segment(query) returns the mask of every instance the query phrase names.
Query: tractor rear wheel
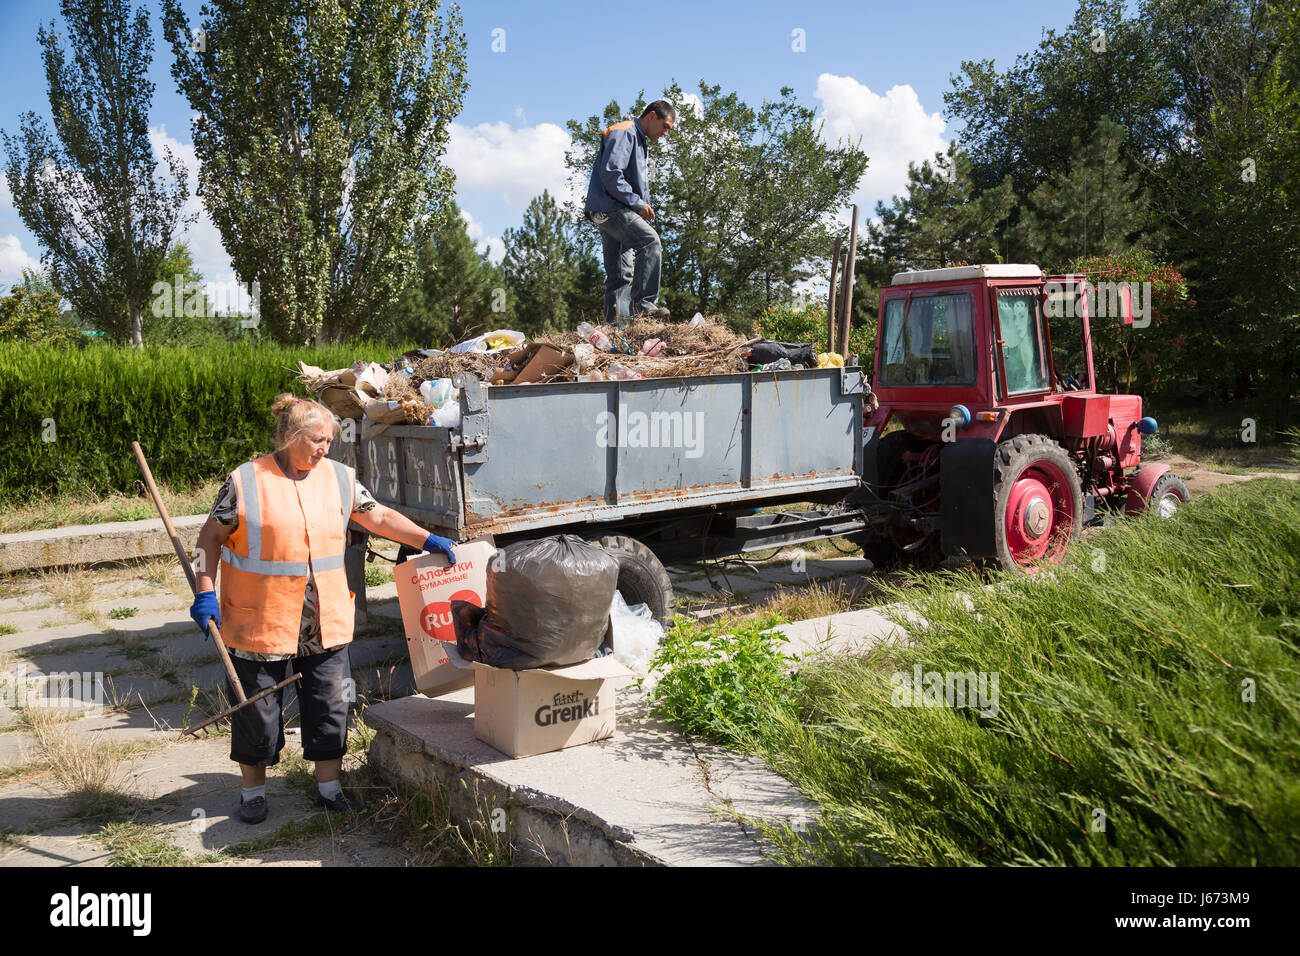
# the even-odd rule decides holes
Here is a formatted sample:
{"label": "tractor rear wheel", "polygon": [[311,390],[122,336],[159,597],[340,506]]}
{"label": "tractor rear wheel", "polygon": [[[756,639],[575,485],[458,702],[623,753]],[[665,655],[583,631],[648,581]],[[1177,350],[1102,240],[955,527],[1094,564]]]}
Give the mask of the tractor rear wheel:
{"label": "tractor rear wheel", "polygon": [[1083,509],[1081,485],[1073,464],[1061,446],[1048,437],[1040,434],[1019,435],[998,444],[995,456],[995,543],[997,560],[1005,570],[1033,573],[1042,565],[1058,563],[1070,538],[1080,530]]}

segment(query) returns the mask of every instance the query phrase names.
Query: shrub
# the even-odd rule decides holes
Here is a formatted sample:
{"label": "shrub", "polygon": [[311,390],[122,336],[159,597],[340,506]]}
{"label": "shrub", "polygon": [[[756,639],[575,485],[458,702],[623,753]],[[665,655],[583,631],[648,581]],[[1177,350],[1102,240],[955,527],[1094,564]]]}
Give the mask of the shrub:
{"label": "shrub", "polygon": [[345,366],[359,358],[389,361],[394,347],[360,343],[311,349],[235,343],[219,348],[150,347],[137,351],[124,346],[94,345],[82,349],[0,342],[0,406],[7,410],[0,423],[0,504],[14,504],[52,493],[98,494],[136,491],[141,476],[129,444],[139,441],[156,475],[176,488],[219,477],[250,457],[266,452],[271,425],[268,405],[277,393],[296,390],[296,360],[329,368]]}

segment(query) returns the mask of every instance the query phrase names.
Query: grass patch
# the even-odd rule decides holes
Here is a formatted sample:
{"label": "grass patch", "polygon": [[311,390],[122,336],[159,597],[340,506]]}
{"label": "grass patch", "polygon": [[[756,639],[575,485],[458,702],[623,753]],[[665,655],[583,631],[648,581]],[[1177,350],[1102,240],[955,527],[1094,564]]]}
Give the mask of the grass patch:
{"label": "grass patch", "polygon": [[859,579],[859,583],[852,585],[842,579],[827,583],[816,582],[800,587],[783,588],[758,607],[757,611],[760,615],[769,614],[788,621],[796,621],[822,617],[870,606],[873,602],[868,599],[868,595],[881,593],[877,588],[871,587],[867,579]]}
{"label": "grass patch", "polygon": [[107,823],[94,837],[110,854],[106,866],[125,866],[172,867],[194,865],[181,847],[172,841],[165,828],[158,825],[127,821]]}
{"label": "grass patch", "polygon": [[0,636],[10,635],[18,632],[18,628],[12,625],[0,623]]}
{"label": "grass patch", "polygon": [[[106,495],[97,495],[72,493],[51,496],[6,508],[0,516],[0,533],[8,533],[111,522],[143,520],[157,518],[157,512],[151,498],[146,495],[129,495],[113,492]],[[172,517],[207,513],[222,483],[218,480],[210,480],[186,487],[172,487],[164,483],[159,483],[159,491]]]}
{"label": "grass patch", "polygon": [[1156,452],[1162,454],[1177,453],[1212,466],[1234,466],[1251,470],[1285,461],[1288,457],[1287,436],[1276,432],[1269,424],[1265,409],[1248,399],[1231,401],[1171,401],[1167,407],[1157,398],[1147,404],[1146,413],[1158,418],[1160,428],[1155,436],[1143,439],[1143,457],[1146,457],[1154,437]]}
{"label": "grass patch", "polygon": [[111,609],[108,613],[108,617],[112,619],[124,619],[132,617],[138,613],[138,609],[134,607],[118,607]]}
{"label": "grass patch", "polygon": [[508,829],[494,825],[505,815],[478,802],[480,817],[466,824],[453,824],[448,808],[447,794],[432,788],[416,788],[404,783],[387,793],[369,814],[377,829],[391,833],[405,844],[407,864],[414,866],[511,866],[517,861]]}
{"label": "grass patch", "polygon": [[[1226,487],[1184,508],[1175,522],[1145,517],[1117,524],[1076,545],[1050,579],[1000,576],[989,589],[971,572],[948,572],[920,577],[903,595],[925,623],[906,623],[914,643],[877,649],[872,655],[811,662],[789,677],[760,681],[753,695],[730,703],[700,679],[695,689],[725,708],[701,724],[691,695],[677,694],[669,716],[759,754],[822,807],[822,823],[809,834],[763,825],[786,863],[907,864],[1296,865],[1300,857],[1300,657],[1300,488],[1290,481],[1267,479]],[[918,667],[928,674],[998,676],[996,707],[902,706],[915,699],[902,681]]]}
{"label": "grass patch", "polygon": [[76,817],[91,818],[114,814],[129,804],[131,799],[119,786],[120,765],[125,756],[123,752],[102,742],[83,740],[74,735],[57,708],[29,707],[22,711],[22,721],[35,738],[37,745],[36,759],[47,767],[68,800],[71,814]]}

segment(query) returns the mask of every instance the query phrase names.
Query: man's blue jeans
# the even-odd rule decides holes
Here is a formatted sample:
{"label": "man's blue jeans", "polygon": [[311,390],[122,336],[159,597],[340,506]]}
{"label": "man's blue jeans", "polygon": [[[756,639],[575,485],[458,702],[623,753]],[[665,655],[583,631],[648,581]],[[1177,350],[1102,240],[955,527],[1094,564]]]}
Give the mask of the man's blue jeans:
{"label": "man's blue jeans", "polygon": [[630,208],[622,208],[609,213],[605,222],[596,224],[601,233],[605,275],[604,317],[606,322],[612,323],[622,316],[628,316],[655,308],[661,281],[662,251],[659,236],[647,221]]}

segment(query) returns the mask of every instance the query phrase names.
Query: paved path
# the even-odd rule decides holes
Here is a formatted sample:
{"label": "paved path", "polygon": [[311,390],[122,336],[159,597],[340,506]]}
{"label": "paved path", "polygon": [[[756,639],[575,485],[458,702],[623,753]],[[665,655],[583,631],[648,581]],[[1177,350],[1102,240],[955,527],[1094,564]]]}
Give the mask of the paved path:
{"label": "paved path", "polygon": [[[177,729],[226,704],[216,690],[223,682],[216,656],[187,616],[190,599],[174,558],[161,558],[141,568],[107,568],[0,577],[0,674],[9,674],[0,690],[0,865],[98,865],[130,861],[132,846],[150,849],[140,862],[173,858],[202,865],[356,865],[426,861],[431,854],[396,835],[390,823],[328,817],[312,805],[313,786],[292,735],[282,765],[269,773],[270,818],[252,828],[237,822],[238,781],[223,732],[196,740],[181,737]],[[765,563],[739,563],[672,573],[683,612],[703,617],[758,604],[812,582],[843,588],[860,587],[867,563],[827,548],[790,549]],[[360,707],[414,693],[393,583],[368,588],[371,615],[353,647],[352,657]],[[367,763],[372,731],[356,719],[346,779],[376,806],[393,797]],[[48,689],[40,675],[62,675],[62,693],[81,691],[66,681],[82,678],[89,697],[102,685],[102,707],[40,708],[47,720],[25,707]],[[750,775],[774,785],[761,768],[721,752],[710,758],[738,782]],[[682,739],[664,727],[638,732],[643,755]],[[297,722],[297,707],[290,691],[285,703],[291,729]],[[753,859],[752,848],[736,844],[734,862]],[[687,774],[678,796],[696,787]]]}

